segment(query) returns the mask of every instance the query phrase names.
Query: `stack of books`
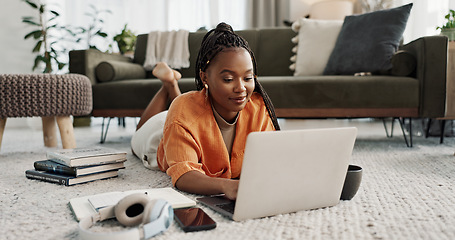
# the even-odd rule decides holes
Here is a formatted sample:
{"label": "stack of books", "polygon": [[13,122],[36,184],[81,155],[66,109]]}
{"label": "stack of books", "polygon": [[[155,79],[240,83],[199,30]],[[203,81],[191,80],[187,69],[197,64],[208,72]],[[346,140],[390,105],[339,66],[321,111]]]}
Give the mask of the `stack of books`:
{"label": "stack of books", "polygon": [[28,170],[25,173],[27,178],[40,180],[68,186],[97,180],[110,178],[118,176],[118,170],[125,168],[124,163],[126,160],[126,152],[104,147],[92,147],[88,148],[65,149],[54,151],[48,151],[46,155],[47,159],[34,162],[34,169]]}

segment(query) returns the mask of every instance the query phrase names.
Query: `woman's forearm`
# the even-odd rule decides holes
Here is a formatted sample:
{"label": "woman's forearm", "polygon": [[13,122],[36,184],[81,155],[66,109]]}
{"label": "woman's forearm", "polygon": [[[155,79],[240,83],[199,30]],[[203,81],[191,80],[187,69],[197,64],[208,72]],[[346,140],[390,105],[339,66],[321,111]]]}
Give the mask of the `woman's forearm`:
{"label": "woman's forearm", "polygon": [[225,194],[227,198],[231,199],[235,199],[237,195],[238,184],[238,180],[227,179],[223,178],[218,178],[210,177],[200,172],[196,171],[191,171],[182,175],[177,181],[175,185],[180,190],[196,194],[206,195]]}

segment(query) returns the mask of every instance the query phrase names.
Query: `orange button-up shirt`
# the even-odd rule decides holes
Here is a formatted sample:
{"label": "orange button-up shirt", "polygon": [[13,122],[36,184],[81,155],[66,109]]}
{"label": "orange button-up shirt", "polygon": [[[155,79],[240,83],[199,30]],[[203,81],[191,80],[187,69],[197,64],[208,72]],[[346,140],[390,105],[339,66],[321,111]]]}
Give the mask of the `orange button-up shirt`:
{"label": "orange button-up shirt", "polygon": [[163,131],[163,135],[157,151],[157,159],[159,168],[170,176],[174,185],[179,178],[187,172],[195,170],[205,174],[211,177],[232,178],[238,178],[240,175],[247,135],[251,132],[260,131],[273,131],[274,128],[262,98],[258,93],[253,93],[251,99],[246,105],[244,109],[240,111],[238,121],[236,125],[236,133],[231,152],[231,159],[227,150],[220,130],[216,122],[210,102],[205,94],[205,90],[185,93],[174,99],[169,109],[165,124]]}

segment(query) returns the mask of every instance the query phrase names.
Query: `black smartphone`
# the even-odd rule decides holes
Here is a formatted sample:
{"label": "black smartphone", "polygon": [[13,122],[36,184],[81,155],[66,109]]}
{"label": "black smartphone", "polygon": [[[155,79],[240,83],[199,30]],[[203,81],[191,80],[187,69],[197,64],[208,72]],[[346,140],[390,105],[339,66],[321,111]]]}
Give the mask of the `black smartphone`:
{"label": "black smartphone", "polygon": [[181,209],[174,209],[174,217],[176,221],[185,232],[199,231],[204,230],[208,230],[212,229],[216,227],[216,222],[200,208],[185,208]]}

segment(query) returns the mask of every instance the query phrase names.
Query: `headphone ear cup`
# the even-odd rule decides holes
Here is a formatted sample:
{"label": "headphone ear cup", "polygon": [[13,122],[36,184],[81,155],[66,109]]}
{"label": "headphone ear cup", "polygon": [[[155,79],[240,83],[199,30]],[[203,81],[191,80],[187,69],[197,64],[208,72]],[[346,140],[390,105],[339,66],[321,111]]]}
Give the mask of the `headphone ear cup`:
{"label": "headphone ear cup", "polygon": [[[155,200],[149,201],[149,202],[146,206],[144,210],[144,213],[142,218],[142,222],[143,224],[147,224],[147,223],[155,221],[158,217],[159,216],[152,216],[152,214],[152,213],[157,202],[156,198]],[[153,215],[157,215],[155,214],[153,214]]]}
{"label": "headphone ear cup", "polygon": [[142,193],[136,193],[127,196],[120,200],[117,204],[114,209],[115,215],[118,221],[125,226],[133,226],[137,225],[141,223],[144,215],[146,206],[150,202],[150,198],[146,194]]}
{"label": "headphone ear cup", "polygon": [[155,199],[151,201],[150,201],[147,205],[144,212],[142,223],[145,224],[152,222],[158,219],[163,213],[163,212],[168,210],[164,208],[172,208],[168,202],[166,200],[162,199]]}

